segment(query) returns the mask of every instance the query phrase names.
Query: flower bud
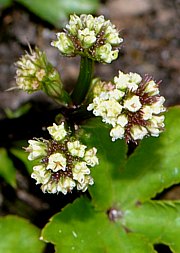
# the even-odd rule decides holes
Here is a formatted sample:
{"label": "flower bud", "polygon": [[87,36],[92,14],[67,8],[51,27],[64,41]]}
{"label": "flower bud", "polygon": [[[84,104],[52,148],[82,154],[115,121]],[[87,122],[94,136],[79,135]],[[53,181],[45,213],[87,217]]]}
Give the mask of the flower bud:
{"label": "flower bud", "polygon": [[48,61],[46,56],[44,52],[42,52],[37,48],[29,54],[27,53],[21,57],[19,61],[17,61],[16,66],[17,66],[16,75],[16,79],[17,87],[29,93],[31,93],[40,90],[44,91],[46,94],[54,99],[59,102],[66,105],[69,103],[70,99],[68,95],[64,89],[59,75],[57,71],[55,69]]}

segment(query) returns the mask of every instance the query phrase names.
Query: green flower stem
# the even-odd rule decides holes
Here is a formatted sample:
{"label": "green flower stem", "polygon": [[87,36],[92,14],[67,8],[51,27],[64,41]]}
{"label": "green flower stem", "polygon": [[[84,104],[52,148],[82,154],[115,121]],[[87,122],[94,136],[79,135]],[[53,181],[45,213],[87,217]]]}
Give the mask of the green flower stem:
{"label": "green flower stem", "polygon": [[86,57],[81,57],[80,70],[78,79],[74,89],[71,95],[72,100],[75,105],[80,105],[83,101],[85,98],[90,86],[92,78],[93,68],[94,62],[93,60]]}

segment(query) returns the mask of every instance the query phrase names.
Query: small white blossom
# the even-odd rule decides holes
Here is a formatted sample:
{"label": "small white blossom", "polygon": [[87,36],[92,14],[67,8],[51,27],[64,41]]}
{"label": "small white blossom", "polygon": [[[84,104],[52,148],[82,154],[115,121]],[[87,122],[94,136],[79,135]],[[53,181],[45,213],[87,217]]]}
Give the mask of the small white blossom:
{"label": "small white blossom", "polygon": [[61,125],[57,125],[54,123],[52,124],[54,125],[47,128],[49,132],[49,133],[52,137],[54,140],[59,141],[63,140],[67,135],[67,131],[66,131],[64,126],[64,122],[62,122]]}
{"label": "small white blossom", "polygon": [[86,162],[77,162],[74,167],[73,170],[73,179],[77,181],[81,184],[83,184],[85,179],[85,175],[91,174],[90,173],[90,169],[87,167]]}
{"label": "small white blossom", "polygon": [[112,141],[114,141],[118,139],[122,139],[124,137],[125,129],[119,125],[118,125],[114,127],[113,127],[110,132],[110,136],[112,137]]}
{"label": "small white blossom", "polygon": [[38,166],[34,166],[33,169],[33,173],[31,175],[32,178],[36,180],[36,184],[46,184],[49,180],[51,176],[51,173],[48,171],[46,169],[44,165],[36,165]]}
{"label": "small white blossom", "polygon": [[95,32],[93,31],[91,31],[87,28],[83,29],[85,30],[79,30],[78,33],[78,37],[82,44],[84,48],[88,48],[91,47],[96,40]]}
{"label": "small white blossom", "polygon": [[71,192],[76,185],[75,181],[71,178],[69,177],[62,178],[64,177],[62,177],[57,184],[57,192],[61,192],[65,195],[69,192]]}
{"label": "small white blossom", "polygon": [[107,41],[107,43],[110,43],[111,45],[115,45],[119,44],[123,42],[123,39],[119,37],[119,32],[113,27],[109,25],[109,27],[108,25],[106,31],[106,35],[105,37]]}
{"label": "small white blossom", "polygon": [[118,55],[118,50],[112,50],[112,48],[111,44],[107,43],[107,44],[101,46],[96,49],[96,54],[97,60],[107,63],[111,63],[113,60],[117,59]]}
{"label": "small white blossom", "polygon": [[152,118],[153,111],[151,107],[151,105],[147,105],[143,106],[144,107],[140,110],[143,112],[143,116],[142,116],[144,120],[148,120]]}
{"label": "small white blossom", "polygon": [[43,158],[41,157],[46,156],[47,148],[47,144],[41,141],[37,140],[29,140],[28,142],[30,145],[25,149],[28,153],[29,151],[28,159],[31,160],[36,160],[34,159]]}
{"label": "small white blossom", "polygon": [[84,157],[85,162],[86,160],[86,164],[92,167],[94,167],[94,166],[99,164],[98,159],[96,155],[97,151],[97,149],[93,147],[93,148],[86,151]]}
{"label": "small white blossom", "polygon": [[129,79],[130,81],[130,77],[126,74],[125,74],[121,71],[119,71],[119,75],[114,77],[114,82],[116,86],[116,89],[123,90],[123,92],[126,88],[127,90]]}
{"label": "small white blossom", "polygon": [[158,97],[158,98],[157,102],[153,103],[151,106],[152,109],[154,114],[158,114],[165,111],[165,109],[163,105],[164,101],[165,103],[165,98],[162,96]]}
{"label": "small white blossom", "polygon": [[85,151],[85,150],[87,146],[80,144],[80,143],[79,141],[75,141],[73,142],[68,142],[67,145],[68,149],[72,156],[83,157],[84,157]]}
{"label": "small white blossom", "polygon": [[138,111],[142,106],[141,102],[140,101],[139,96],[134,95],[134,96],[131,97],[126,99],[124,102],[124,108],[128,109],[129,111],[134,112]]}
{"label": "small white blossom", "polygon": [[131,135],[133,139],[134,140],[143,139],[144,137],[145,136],[146,136],[148,132],[146,128],[142,126],[137,125],[133,125],[135,126],[132,126],[131,131]]}
{"label": "small white blossom", "polygon": [[164,115],[158,116],[156,116],[154,115],[149,123],[150,123],[147,127],[147,128],[150,132],[151,136],[157,137],[158,135],[159,137],[159,132],[160,134],[163,130],[164,126],[164,117],[165,119]]}
{"label": "small white blossom", "polygon": [[74,54],[75,49],[73,43],[64,32],[60,32],[62,33],[57,33],[57,39],[59,40],[55,41],[54,41],[50,44],[53,46],[58,48],[63,54],[70,55]]}
{"label": "small white blossom", "polygon": [[85,192],[87,189],[89,185],[93,185],[94,183],[94,181],[92,177],[88,175],[87,174],[84,178],[84,182],[81,184],[82,183],[77,183],[77,190],[82,190],[80,191]]}
{"label": "small white blossom", "polygon": [[121,126],[121,127],[125,127],[127,125],[128,121],[128,119],[126,115],[124,114],[120,114],[122,115],[118,116],[117,120],[117,124]]}
{"label": "small white blossom", "polygon": [[139,74],[130,72],[129,75],[130,81],[128,81],[134,83],[139,84],[142,80],[142,78]]}
{"label": "small white blossom", "polygon": [[71,15],[70,16],[69,24],[66,25],[66,29],[73,35],[75,36],[77,34],[78,30],[83,28],[83,26],[81,18],[75,14]]}
{"label": "small white blossom", "polygon": [[158,85],[153,81],[155,80],[151,80],[151,82],[150,80],[145,89],[146,94],[147,93],[150,93],[152,96],[160,94],[159,93],[159,89]]}
{"label": "small white blossom", "polygon": [[112,89],[114,90],[109,91],[109,97],[110,99],[121,100],[125,94],[123,91],[116,89]]}
{"label": "small white blossom", "polygon": [[61,170],[65,171],[66,169],[66,158],[60,153],[55,153],[51,155],[50,155],[47,167],[45,168],[48,170],[53,170],[51,171],[56,172],[60,170]]}

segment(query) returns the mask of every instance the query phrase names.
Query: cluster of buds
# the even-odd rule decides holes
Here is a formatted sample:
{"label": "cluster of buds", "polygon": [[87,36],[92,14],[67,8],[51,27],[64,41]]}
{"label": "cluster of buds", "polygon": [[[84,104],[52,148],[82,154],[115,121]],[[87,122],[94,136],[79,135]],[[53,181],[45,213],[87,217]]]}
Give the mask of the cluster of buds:
{"label": "cluster of buds", "polygon": [[90,174],[91,172],[90,168],[98,164],[98,159],[96,155],[97,151],[95,147],[89,149],[78,140],[71,136],[71,132],[66,130],[64,123],[61,123],[61,125],[56,125],[54,122],[53,126],[48,127],[48,131],[52,138],[51,140],[39,139],[29,140],[29,145],[26,149],[27,152],[29,152],[28,159],[31,160],[35,160],[39,163],[33,167],[33,174],[30,176],[36,180],[36,184],[41,184],[41,188],[43,192],[53,193],[57,193],[61,192],[65,194],[72,191],[75,187],[83,192],[87,190],[88,186],[94,183],[93,179]]}
{"label": "cluster of buds", "polygon": [[123,40],[119,35],[119,33],[116,28],[109,20],[105,20],[104,16],[94,17],[91,15],[81,14],[83,15],[78,16],[74,14],[70,16],[70,20],[64,32],[57,33],[57,41],[52,41],[52,46],[57,47],[63,55],[68,56],[81,55],[103,63],[110,63],[114,60],[117,59],[119,50],[118,48]]}
{"label": "cluster of buds", "polygon": [[[147,76],[143,81],[142,77],[139,74],[133,73],[126,74],[120,71],[119,70],[119,75],[114,77],[113,82],[108,83],[102,82],[98,80],[94,87],[95,93],[94,97],[93,102],[88,105],[87,110],[92,111],[95,116],[101,116],[103,122],[110,124],[112,128],[110,132],[110,136],[112,137],[112,141],[125,138],[126,142],[132,141],[135,142],[141,139],[146,136],[159,136],[159,133],[163,131],[164,125],[164,115],[161,114],[165,111],[163,104],[165,100],[164,97],[159,95],[159,83],[156,83],[152,78]],[[96,87],[97,86],[102,87],[101,93]]]}
{"label": "cluster of buds", "polygon": [[68,104],[68,99],[69,101],[67,94],[63,89],[63,87],[59,74],[53,66],[48,61],[45,53],[36,48],[35,51],[31,50],[30,54],[27,53],[20,58],[16,63],[17,70],[16,71],[16,83],[18,88],[27,92],[30,93],[40,90],[44,91],[47,95],[62,102],[64,104]]}

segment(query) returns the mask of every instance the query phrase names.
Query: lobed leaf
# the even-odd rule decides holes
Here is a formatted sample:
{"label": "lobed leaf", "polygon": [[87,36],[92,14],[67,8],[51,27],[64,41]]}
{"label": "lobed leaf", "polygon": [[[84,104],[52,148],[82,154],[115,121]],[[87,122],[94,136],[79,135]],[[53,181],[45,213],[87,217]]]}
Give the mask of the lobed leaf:
{"label": "lobed leaf", "polygon": [[162,192],[164,189],[169,187],[180,182],[180,154],[179,156],[180,148],[180,107],[179,106],[170,108],[166,114],[166,127],[165,132],[161,134],[158,138],[153,137],[143,140],[135,151],[130,157],[127,162],[126,167],[119,177],[119,181],[115,184],[114,184],[117,202],[118,200],[124,208],[128,207],[133,204],[137,202],[143,202],[147,200],[156,196],[156,194]]}
{"label": "lobed leaf", "polygon": [[46,225],[42,232],[42,236],[43,240],[50,242],[56,245],[56,253],[84,252],[89,253],[95,252],[102,253],[117,253],[121,252],[136,253],[154,253],[153,247],[149,243],[142,235],[127,234],[119,224],[110,221],[106,213],[98,211],[95,211],[92,205],[88,199],[84,198],[81,198],[76,200],[73,204],[68,205],[62,212],[57,214],[51,218],[50,222]]}
{"label": "lobed leaf", "polygon": [[150,201],[140,205],[134,206],[132,209],[126,210],[124,217],[124,225],[128,227],[131,231],[136,233],[140,233],[144,235],[154,244],[159,243],[163,243],[168,245],[172,251],[172,252],[176,253],[180,252],[180,242],[179,238],[180,230],[180,202],[166,201]]}
{"label": "lobed leaf", "polygon": [[89,147],[93,147],[93,146],[97,148],[97,156],[99,159],[99,165],[92,169],[92,175],[94,179],[95,183],[93,186],[89,187],[89,191],[92,197],[92,201],[95,206],[102,210],[106,210],[112,205],[115,194],[114,189],[114,180],[116,181],[122,170],[125,163],[126,158],[127,146],[123,140],[115,142],[112,142],[109,133],[109,129],[100,120],[96,118],[87,122],[83,127],[84,132],[83,133],[83,140],[87,145]]}
{"label": "lobed leaf", "polygon": [[39,229],[37,228],[26,220],[22,218],[11,215],[7,215],[9,216],[1,217],[0,220],[0,252],[9,253],[25,253],[23,252],[30,253],[42,253],[45,246],[43,242],[39,240]]}

